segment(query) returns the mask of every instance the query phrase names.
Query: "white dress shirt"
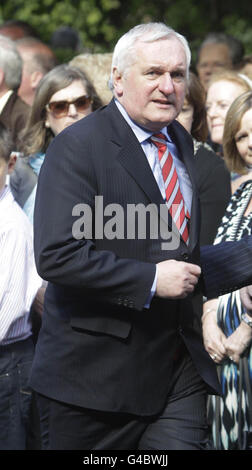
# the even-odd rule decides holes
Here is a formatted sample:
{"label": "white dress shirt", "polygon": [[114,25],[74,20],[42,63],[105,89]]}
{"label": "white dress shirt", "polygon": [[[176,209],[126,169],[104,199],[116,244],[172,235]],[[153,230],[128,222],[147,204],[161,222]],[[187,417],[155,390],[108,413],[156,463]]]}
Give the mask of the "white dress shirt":
{"label": "white dress shirt", "polygon": [[0,346],[28,338],[31,334],[31,326],[29,316],[30,309],[33,301],[38,290],[42,285],[42,281],[37,272],[34,259],[32,227],[27,217],[19,206],[15,201],[8,185],[0,192]]}

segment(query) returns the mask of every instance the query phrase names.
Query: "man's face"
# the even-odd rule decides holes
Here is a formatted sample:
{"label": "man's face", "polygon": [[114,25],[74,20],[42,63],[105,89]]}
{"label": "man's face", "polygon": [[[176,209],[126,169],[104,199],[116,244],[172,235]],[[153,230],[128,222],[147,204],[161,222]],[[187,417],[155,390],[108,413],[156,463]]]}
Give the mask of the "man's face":
{"label": "man's face", "polygon": [[183,105],[186,89],[186,72],[187,68],[185,51],[181,42],[175,36],[168,39],[159,40],[151,43],[138,42],[135,47],[135,62],[127,68],[121,76],[117,70],[114,70],[114,85],[116,96],[131,117],[136,123],[145,128],[152,131],[158,131],[163,127],[171,123],[179,113]]}
{"label": "man's face", "polygon": [[232,63],[228,47],[224,44],[206,44],[201,50],[197,66],[197,70],[199,78],[206,91],[212,74],[217,73],[224,69],[232,69]]}
{"label": "man's face", "polygon": [[[33,63],[33,58],[32,53],[25,48],[18,46],[18,50],[21,56],[23,64],[22,71],[22,78],[20,86],[18,92],[19,95],[27,104],[32,105],[35,93],[35,87],[33,87],[33,69],[32,65]],[[40,79],[42,78],[43,74],[40,72]]]}

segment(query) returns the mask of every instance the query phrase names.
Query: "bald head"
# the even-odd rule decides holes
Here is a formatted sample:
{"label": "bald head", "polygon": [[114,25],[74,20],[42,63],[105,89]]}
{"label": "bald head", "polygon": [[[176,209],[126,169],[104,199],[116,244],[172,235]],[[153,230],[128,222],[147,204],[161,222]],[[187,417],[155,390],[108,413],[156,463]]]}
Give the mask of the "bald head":
{"label": "bald head", "polygon": [[42,77],[53,68],[57,65],[57,60],[55,55],[51,48],[46,44],[39,40],[31,37],[27,37],[16,41],[16,45],[23,62],[23,69],[21,86],[20,86],[18,94],[27,104],[32,105],[34,98],[36,89]]}

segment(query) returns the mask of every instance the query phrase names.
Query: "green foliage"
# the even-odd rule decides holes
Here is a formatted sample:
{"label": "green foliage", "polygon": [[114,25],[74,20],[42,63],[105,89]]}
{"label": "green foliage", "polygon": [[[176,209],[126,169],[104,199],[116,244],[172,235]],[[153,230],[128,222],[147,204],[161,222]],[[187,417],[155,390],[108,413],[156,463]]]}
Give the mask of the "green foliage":
{"label": "green foliage", "polygon": [[[107,52],[112,50],[117,39],[127,30],[138,23],[152,21],[164,21],[178,31],[185,35],[189,41],[194,55],[196,49],[206,34],[210,31],[225,31],[241,39],[245,45],[247,54],[252,52],[252,27],[250,19],[252,14],[252,3],[245,0],[231,0],[227,1],[221,0],[97,0],[1,0],[0,11],[0,22],[10,19],[19,19],[29,22],[38,32],[42,40],[49,42],[52,33],[62,25],[69,25],[79,32],[85,50],[96,52]],[[63,58],[69,56],[69,51],[59,51]]]}
{"label": "green foliage", "polygon": [[237,14],[232,14],[226,16],[223,20],[223,27],[227,33],[233,35],[242,41],[245,47],[245,54],[252,54],[252,32],[251,21],[250,17],[248,18],[242,18]]}

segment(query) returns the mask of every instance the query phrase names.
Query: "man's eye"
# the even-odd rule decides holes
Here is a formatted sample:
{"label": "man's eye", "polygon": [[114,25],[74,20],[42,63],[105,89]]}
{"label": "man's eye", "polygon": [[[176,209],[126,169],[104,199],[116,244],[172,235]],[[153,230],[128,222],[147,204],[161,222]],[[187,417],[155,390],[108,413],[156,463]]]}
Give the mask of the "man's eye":
{"label": "man's eye", "polygon": [[158,72],[156,71],[148,71],[147,74],[149,76],[153,76],[151,77],[156,76],[158,75]]}
{"label": "man's eye", "polygon": [[175,72],[174,72],[171,74],[172,78],[177,79],[175,78],[179,79],[183,79],[185,76],[185,74],[183,72],[179,71]]}

